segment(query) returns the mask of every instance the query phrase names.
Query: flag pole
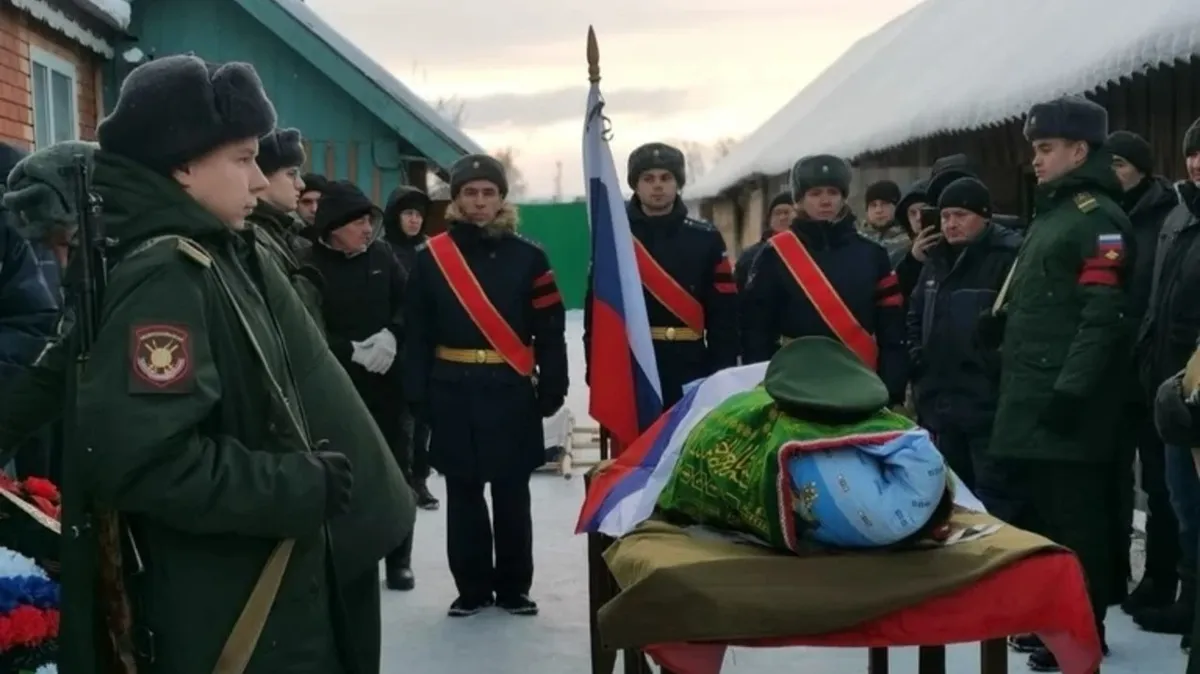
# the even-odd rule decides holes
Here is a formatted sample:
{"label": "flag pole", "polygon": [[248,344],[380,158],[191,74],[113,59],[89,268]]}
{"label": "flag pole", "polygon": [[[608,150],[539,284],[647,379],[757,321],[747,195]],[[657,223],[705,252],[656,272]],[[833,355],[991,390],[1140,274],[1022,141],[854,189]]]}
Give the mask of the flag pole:
{"label": "flag pole", "polygon": [[600,81],[599,52],[597,39],[593,26],[589,25],[587,37],[586,57],[587,55],[589,83],[596,84]]}
{"label": "flag pole", "polygon": [[[597,85],[600,81],[599,49],[595,31],[593,26],[589,25],[587,34],[586,55],[588,67],[588,80],[591,85]],[[599,432],[599,439],[600,459],[602,463],[609,460],[611,456],[610,435],[604,427],[600,425]]]}

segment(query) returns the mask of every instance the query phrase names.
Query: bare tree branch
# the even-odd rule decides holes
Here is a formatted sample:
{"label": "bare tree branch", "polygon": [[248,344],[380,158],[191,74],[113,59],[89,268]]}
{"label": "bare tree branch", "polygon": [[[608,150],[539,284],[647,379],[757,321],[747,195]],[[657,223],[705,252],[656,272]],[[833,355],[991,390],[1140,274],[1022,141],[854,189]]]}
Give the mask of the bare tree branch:
{"label": "bare tree branch", "polygon": [[509,199],[518,200],[527,194],[527,184],[523,174],[517,163],[518,152],[512,147],[508,146],[492,152],[492,156],[498,160],[504,167],[509,186]]}

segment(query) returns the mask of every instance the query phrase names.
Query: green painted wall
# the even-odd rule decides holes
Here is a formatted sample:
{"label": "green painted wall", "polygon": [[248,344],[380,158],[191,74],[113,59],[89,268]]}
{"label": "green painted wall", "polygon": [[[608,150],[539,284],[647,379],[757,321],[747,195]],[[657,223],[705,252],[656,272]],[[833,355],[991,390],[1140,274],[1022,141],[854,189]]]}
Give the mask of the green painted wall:
{"label": "green painted wall", "polygon": [[376,201],[386,198],[388,192],[402,181],[403,169],[398,150],[403,140],[358,103],[232,0],[168,0],[134,3],[131,33],[137,36],[139,49],[156,57],[190,51],[207,60],[218,62],[237,60],[253,63],[279,115],[279,126],[299,128],[310,143],[310,169],[333,178],[351,179]]}
{"label": "green painted wall", "polygon": [[590,262],[590,233],[586,205],[582,202],[572,203],[533,204],[519,206],[520,225],[518,231],[523,235],[539,243],[547,253],[554,271],[567,310],[582,308],[586,289],[587,276]]}

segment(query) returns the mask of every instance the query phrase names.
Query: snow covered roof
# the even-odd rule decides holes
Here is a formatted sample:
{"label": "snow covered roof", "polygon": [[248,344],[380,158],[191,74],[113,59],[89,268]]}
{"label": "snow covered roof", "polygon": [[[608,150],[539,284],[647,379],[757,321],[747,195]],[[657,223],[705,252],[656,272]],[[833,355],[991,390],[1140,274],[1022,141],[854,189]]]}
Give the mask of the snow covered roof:
{"label": "snow covered roof", "polygon": [[927,0],[860,40],[705,175],[688,188],[688,197],[712,197],[754,174],[776,175],[788,171],[795,160],[809,153],[829,153],[850,158],[940,133],[975,129],[1022,117],[1031,105],[1069,93],[1084,93],[1153,67],[1200,54],[1200,3],[1195,0]]}
{"label": "snow covered roof", "polygon": [[[30,16],[77,43],[106,58],[112,58],[114,53],[113,47],[106,36],[97,34],[70,16],[56,3],[45,0],[10,0],[13,6],[28,13]],[[74,4],[98,19],[110,28],[123,31],[128,27],[130,15],[128,0],[75,0]]]}
{"label": "snow covered roof", "polygon": [[[384,92],[455,148],[459,156],[485,152],[482,148],[422,98],[402,83],[398,79],[337,31],[301,0],[272,0],[279,6],[347,61]],[[430,156],[429,158],[440,164],[447,161],[446,157]],[[394,126],[396,120],[382,120]]]}

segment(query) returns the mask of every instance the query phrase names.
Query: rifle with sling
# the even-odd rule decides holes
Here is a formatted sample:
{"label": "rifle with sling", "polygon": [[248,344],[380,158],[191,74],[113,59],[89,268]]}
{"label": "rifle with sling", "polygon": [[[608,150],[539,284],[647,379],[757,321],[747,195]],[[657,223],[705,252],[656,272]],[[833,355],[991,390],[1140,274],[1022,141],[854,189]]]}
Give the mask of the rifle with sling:
{"label": "rifle with sling", "polygon": [[82,475],[87,463],[83,458],[93,450],[79,429],[77,403],[80,376],[86,368],[101,325],[103,302],[109,267],[108,252],[113,242],[104,234],[100,219],[102,200],[92,191],[90,157],[79,153],[70,166],[64,168],[66,183],[73,186],[77,231],[72,240],[64,282],[65,297],[64,312],[69,365],[65,368],[63,474],[63,618],[61,630],[64,674],[91,672],[137,674],[137,657],[153,661],[153,637],[147,632],[140,634],[133,623],[127,580],[145,570],[130,528],[111,510],[95,502],[87,491]]}

